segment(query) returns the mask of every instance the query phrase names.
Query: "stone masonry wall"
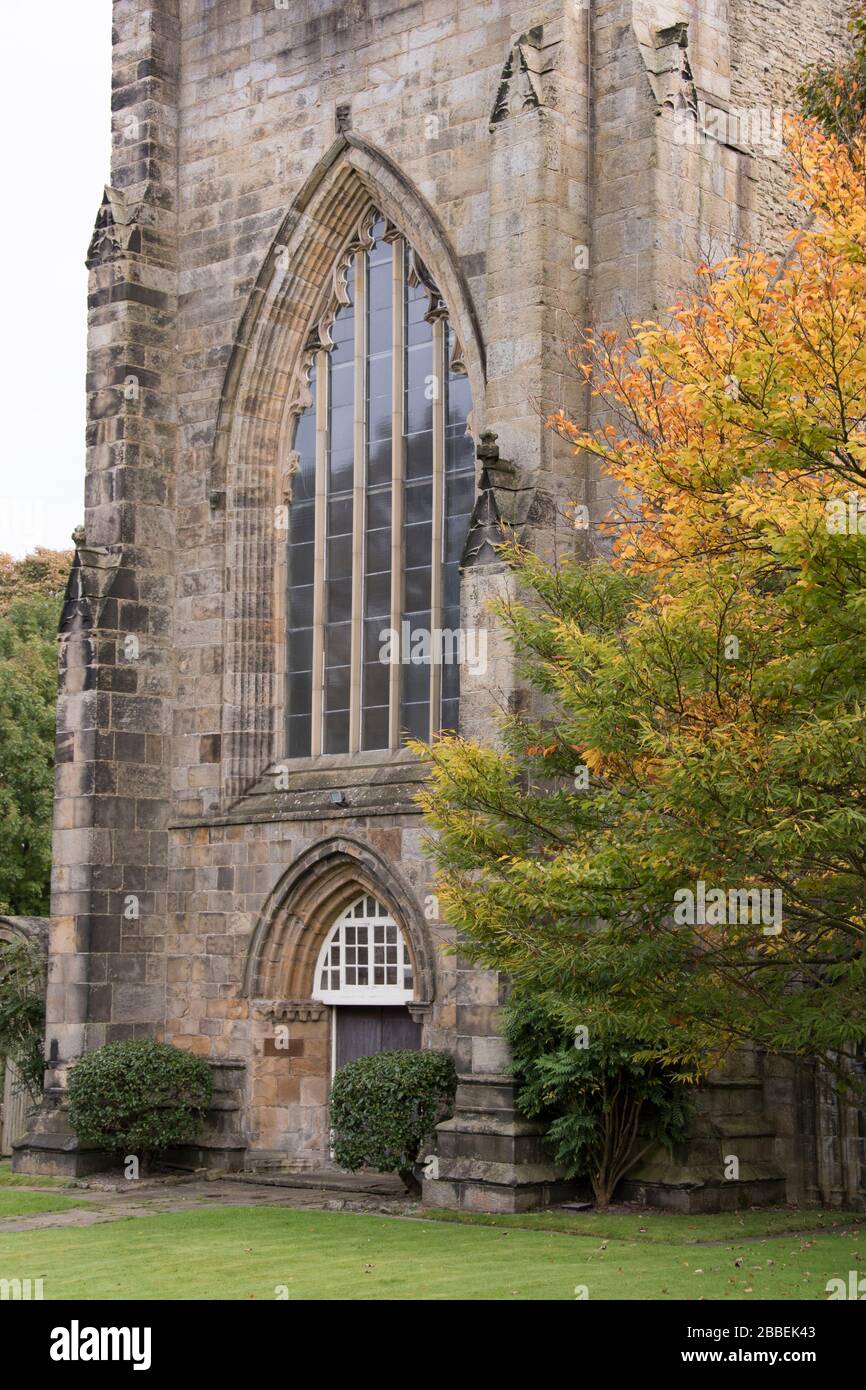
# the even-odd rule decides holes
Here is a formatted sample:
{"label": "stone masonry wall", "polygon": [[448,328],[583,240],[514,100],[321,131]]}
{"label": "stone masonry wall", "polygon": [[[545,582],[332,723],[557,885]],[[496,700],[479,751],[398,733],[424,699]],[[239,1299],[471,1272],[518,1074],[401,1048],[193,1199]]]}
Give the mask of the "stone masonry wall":
{"label": "stone masonry wall", "polygon": [[802,222],[802,209],[787,198],[787,161],[778,139],[780,113],[796,110],[795,89],[805,67],[818,63],[831,65],[845,50],[848,39],[847,24],[850,3],[829,3],[825,0],[800,0],[795,6],[779,0],[728,0],[731,36],[735,56],[731,86],[732,106],[752,112],[770,113],[772,119],[762,121],[758,129],[770,128],[770,140],[755,139],[757,130],[752,123],[744,141],[754,152],[756,167],[754,240],[768,249],[782,251],[789,244],[785,233]]}

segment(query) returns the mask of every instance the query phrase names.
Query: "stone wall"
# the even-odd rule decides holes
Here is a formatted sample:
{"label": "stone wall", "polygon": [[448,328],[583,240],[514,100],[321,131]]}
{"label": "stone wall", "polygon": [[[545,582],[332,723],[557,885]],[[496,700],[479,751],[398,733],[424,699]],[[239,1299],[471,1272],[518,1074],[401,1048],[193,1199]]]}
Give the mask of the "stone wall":
{"label": "stone wall", "polygon": [[755,219],[753,233],[756,244],[780,252],[789,244],[785,233],[802,222],[802,209],[787,198],[787,161],[778,139],[781,113],[796,110],[795,88],[805,67],[818,63],[833,63],[846,46],[849,3],[828,4],[825,0],[802,0],[794,7],[781,0],[728,0],[731,40],[736,57],[732,72],[731,99],[735,109],[761,114],[756,130],[754,119],[742,137],[755,156]]}

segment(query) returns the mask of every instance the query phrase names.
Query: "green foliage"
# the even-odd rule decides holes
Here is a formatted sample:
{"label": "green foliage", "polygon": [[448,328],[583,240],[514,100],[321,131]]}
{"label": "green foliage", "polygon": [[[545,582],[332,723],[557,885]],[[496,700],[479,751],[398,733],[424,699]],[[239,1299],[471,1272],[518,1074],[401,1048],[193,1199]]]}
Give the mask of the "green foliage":
{"label": "green foliage", "polygon": [[576,346],[579,369],[612,422],[593,432],[557,413],[549,422],[571,444],[583,467],[596,459],[611,487],[612,510],[570,555],[554,537],[555,565],[511,541],[500,548],[514,575],[513,597],[492,604],[516,653],[525,686],[484,744],[446,736],[426,750],[431,776],[417,796],[433,831],[440,906],[476,961],[551,999],[567,1025],[635,1040],[641,1052],[695,1080],[741,1043],[854,1071],[854,1041],[866,1037],[866,352],[866,137],[848,146],[803,123],[797,128],[798,196],[813,216],[782,263],[748,251],[701,275],[701,285],[666,326],[642,324],[625,343],[604,332]]}
{"label": "green foliage", "polygon": [[[750,637],[743,662],[719,660],[714,606],[726,593],[723,575],[707,566],[708,592],[690,591],[691,613],[671,614],[644,601],[644,583],[603,560],[550,567],[533,555],[508,551],[527,602],[498,608],[528,685],[546,714],[533,722],[518,715],[503,718],[498,747],[448,737],[425,752],[433,774],[418,798],[427,815],[443,911],[465,938],[461,949],[484,967],[506,971],[529,991],[550,997],[567,1023],[634,1039],[696,1081],[737,1044],[752,1040],[770,1051],[824,1060],[866,1033],[866,956],[863,952],[866,712],[866,536],[833,537],[816,526],[798,556],[792,544],[766,568],[764,595],[746,591],[737,597],[757,620],[731,625]],[[671,921],[677,894],[701,881],[726,889],[759,885],[782,894],[785,930],[775,937],[749,922],[701,930]],[[600,748],[605,756],[602,770],[586,761]]]}
{"label": "green foliage", "polygon": [[35,1097],[41,1093],[44,1065],[44,1024],[45,958],[41,943],[16,937],[10,940],[0,939],[0,1057],[10,1057],[16,1065],[28,1090]]}
{"label": "green foliage", "polygon": [[60,608],[60,596],[26,592],[0,608],[0,912],[16,915],[46,915],[49,907],[57,671],[57,627]]}
{"label": "green foliage", "polygon": [[607,1207],[619,1181],[659,1142],[669,1148],[686,1137],[691,1110],[688,1091],[664,1065],[642,1058],[639,1041],[602,1033],[576,1039],[542,1000],[526,995],[515,995],[505,1013],[505,1032],[512,1049],[512,1068],[519,1080],[517,1103],[527,1117],[540,1119],[548,1125],[547,1144],[554,1160],[567,1176],[589,1178],[599,1207]]}
{"label": "green foliage", "polygon": [[337,1071],[331,1090],[330,1115],[336,1163],[352,1172],[365,1165],[382,1172],[397,1171],[411,1189],[412,1170],[424,1140],[430,1136],[436,1124],[449,1113],[456,1089],[456,1072],[452,1056],[437,1051],[408,1050],[384,1052],[352,1061]]}
{"label": "green foliage", "polygon": [[804,114],[817,120],[825,131],[849,143],[861,129],[866,118],[866,2],[858,0],[849,22],[849,30],[852,36],[853,52],[845,63],[837,67],[829,67],[818,64],[808,68],[797,89],[797,95]]}
{"label": "green foliage", "polygon": [[146,1163],[152,1155],[191,1142],[212,1098],[212,1079],[207,1061],[172,1045],[145,1040],[112,1042],[82,1056],[71,1071],[69,1082],[69,1119],[80,1140],[120,1154],[137,1154]]}

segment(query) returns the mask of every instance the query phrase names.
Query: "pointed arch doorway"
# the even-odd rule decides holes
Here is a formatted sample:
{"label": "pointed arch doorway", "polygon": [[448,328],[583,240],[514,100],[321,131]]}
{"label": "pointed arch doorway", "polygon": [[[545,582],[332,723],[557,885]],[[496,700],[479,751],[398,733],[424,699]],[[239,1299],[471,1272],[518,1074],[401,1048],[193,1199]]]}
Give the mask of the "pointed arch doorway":
{"label": "pointed arch doorway", "polygon": [[415,999],[413,962],[408,945],[400,926],[385,905],[369,893],[361,893],[339,915],[324,940],[315,969],[313,998],[331,1008],[331,1045],[330,1074],[359,1057],[394,1050],[413,1050],[421,1048],[422,1025],[413,1018],[408,1005]]}

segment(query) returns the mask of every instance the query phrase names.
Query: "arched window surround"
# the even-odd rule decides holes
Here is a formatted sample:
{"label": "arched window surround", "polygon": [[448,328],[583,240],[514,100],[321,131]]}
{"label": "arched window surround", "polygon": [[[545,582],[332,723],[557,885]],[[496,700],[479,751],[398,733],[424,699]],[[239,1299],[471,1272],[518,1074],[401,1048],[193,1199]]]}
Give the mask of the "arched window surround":
{"label": "arched window surround", "polygon": [[[276,529],[273,516],[285,505],[291,485],[290,458],[306,346],[334,291],[333,270],[366,208],[372,207],[404,230],[443,292],[454,328],[463,346],[473,405],[472,435],[483,431],[486,372],[484,343],[468,282],[442,221],[415,185],[388,156],[352,132],[342,132],[314,167],[282,222],[254,284],[237,331],[222,389],[210,468],[208,497],[215,522],[222,516],[225,533],[227,590],[222,649],[223,713],[218,806],[227,808],[286,758],[286,532]],[[366,762],[408,758],[405,750],[368,753]]]}
{"label": "arched window surround", "polygon": [[436,957],[428,927],[416,897],[396,866],[366,843],[344,834],[313,843],[286,869],[263,906],[248,947],[243,986],[244,995],[254,1001],[310,1000],[315,986],[315,969],[323,944],[339,915],[362,894],[369,894],[387,907],[391,917],[399,924],[412,959],[414,995],[413,1009],[427,1009],[435,995]]}

